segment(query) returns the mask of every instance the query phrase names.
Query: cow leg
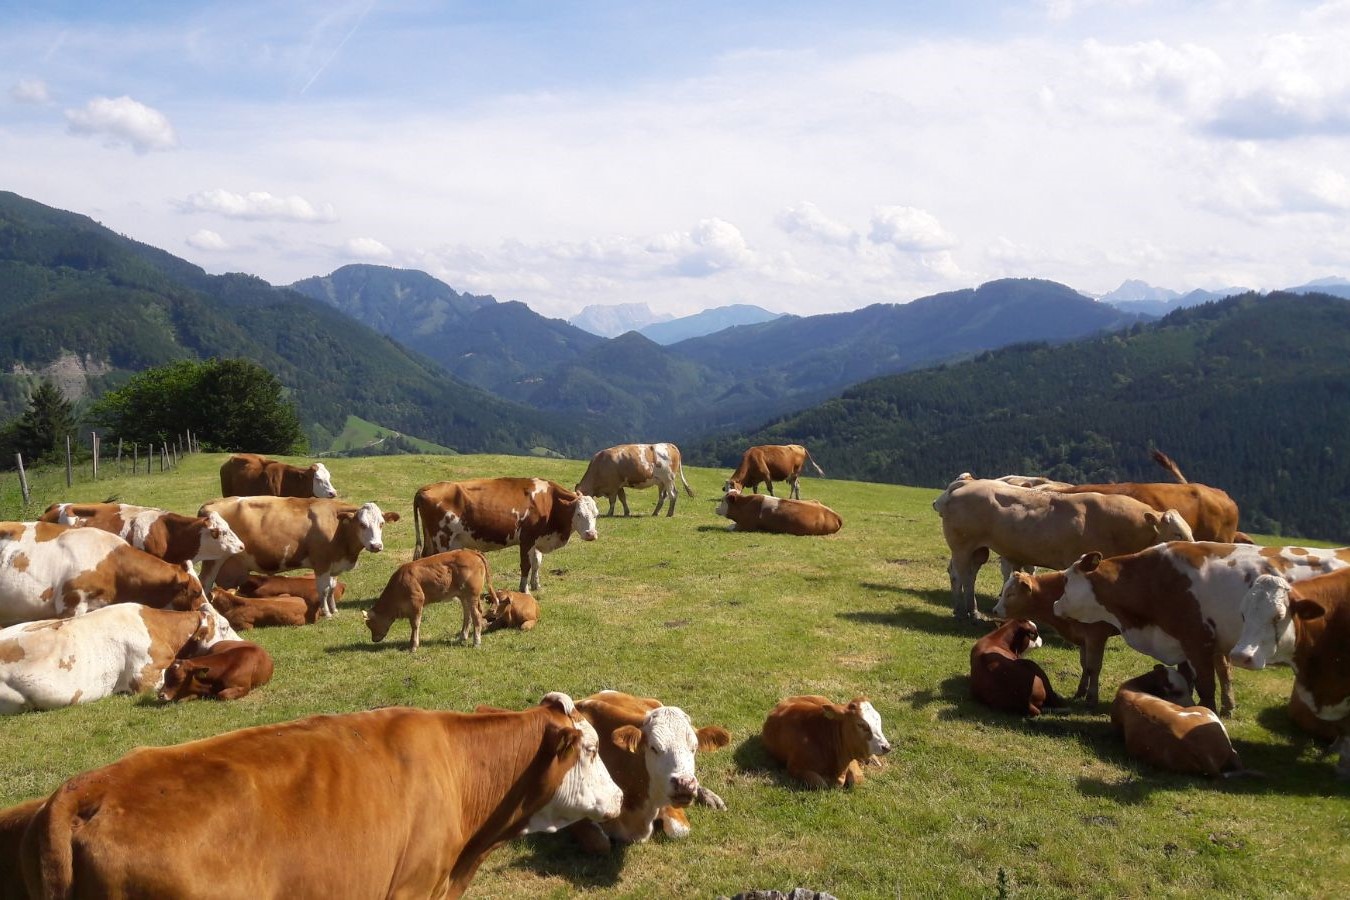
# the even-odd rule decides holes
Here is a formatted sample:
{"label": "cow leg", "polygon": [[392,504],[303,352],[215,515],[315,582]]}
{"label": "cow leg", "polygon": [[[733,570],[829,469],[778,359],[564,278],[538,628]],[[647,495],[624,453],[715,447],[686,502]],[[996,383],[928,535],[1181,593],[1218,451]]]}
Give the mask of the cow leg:
{"label": "cow leg", "polygon": [[672,477],[671,485],[668,490],[669,505],[667,512],[667,517],[671,517],[674,515],[676,503],[679,495],[678,489]]}
{"label": "cow leg", "polygon": [[528,548],[522,543],[520,556],[521,560],[521,571],[520,592],[527,593],[539,589],[539,572],[542,566],[542,552],[535,549],[532,545]]}
{"label": "cow leg", "polygon": [[1236,705],[1231,682],[1231,672],[1227,653],[1216,649],[1214,656],[1214,663],[1217,673],[1221,691],[1221,700],[1220,715],[1230,717]]}
{"label": "cow leg", "polygon": [[411,634],[410,639],[409,652],[415,652],[420,646],[420,632],[423,608],[416,605],[410,618]]}
{"label": "cow leg", "polygon": [[583,820],[568,827],[568,831],[573,835],[584,852],[595,855],[606,855],[613,849],[611,839],[597,823],[587,820]]}
{"label": "cow leg", "polygon": [[[651,514],[653,517],[658,515],[662,507],[665,503],[667,495],[664,485],[658,485],[658,499],[656,505]],[[671,506],[671,510],[673,513],[673,500]]]}
{"label": "cow leg", "polygon": [[608,497],[609,503],[609,507],[607,515],[610,517],[613,517],[615,513],[615,504],[617,495],[612,495]]}
{"label": "cow leg", "polygon": [[626,497],[626,490],[621,486],[618,491],[618,497],[622,504],[624,511],[624,516],[628,517],[632,514]]}
{"label": "cow leg", "polygon": [[225,561],[225,557],[203,562],[199,580],[208,598],[216,580],[218,574]]}
{"label": "cow leg", "polygon": [[335,589],[335,581],[329,572],[319,573],[316,569],[315,574],[317,592],[321,600],[321,615],[325,618],[330,618],[335,616],[337,612],[334,595]]}
{"label": "cow leg", "polygon": [[865,777],[857,761],[852,759],[849,763],[844,776],[843,787],[848,788],[852,788],[865,782]]}
{"label": "cow leg", "polygon": [[975,619],[979,617],[975,596],[975,584],[979,569],[988,559],[988,548],[980,548],[970,554],[953,553],[948,569],[953,593],[953,616],[959,619]]}
{"label": "cow leg", "polygon": [[[774,492],[773,486],[773,482],[769,479],[765,479],[764,483],[767,491],[770,496],[776,496]],[[758,493],[757,487],[755,492]]]}
{"label": "cow leg", "polygon": [[1212,647],[1207,646],[1200,652],[1187,652],[1187,661],[1191,667],[1194,675],[1195,688],[1200,704],[1217,713],[1218,709],[1215,702],[1215,676],[1214,653]]}
{"label": "cow leg", "polygon": [[249,693],[249,688],[245,687],[229,687],[222,690],[215,695],[219,700],[235,700],[241,698]]}
{"label": "cow leg", "polygon": [[790,499],[800,499],[800,493],[798,479],[796,476],[790,476],[788,480],[790,487]]}

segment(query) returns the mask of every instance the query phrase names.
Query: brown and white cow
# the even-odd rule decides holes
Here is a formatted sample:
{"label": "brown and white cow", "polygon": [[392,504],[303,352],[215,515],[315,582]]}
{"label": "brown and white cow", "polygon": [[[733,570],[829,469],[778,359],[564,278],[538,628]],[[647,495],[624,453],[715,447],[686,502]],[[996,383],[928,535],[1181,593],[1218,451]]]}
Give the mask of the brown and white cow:
{"label": "brown and white cow", "polygon": [[76,527],[92,527],[115,534],[133,546],[173,564],[196,563],[226,558],[242,551],[244,545],[220,516],[188,517],[157,508],[115,503],[58,503],[50,506],[38,520]]}
{"label": "brown and white cow", "polygon": [[1108,555],[1128,554],[1164,540],[1189,539],[1190,532],[1181,516],[1175,512],[1161,513],[1130,497],[1098,494],[1062,494],[1018,487],[999,481],[961,476],[932,502],[942,521],[943,534],[951,552],[949,568],[953,599],[953,614],[958,618],[979,618],[975,597],[976,576],[992,551],[1003,557],[1009,569],[1031,566],[1063,569],[1087,552],[1096,550]]}
{"label": "brown and white cow", "polygon": [[753,446],[744,451],[740,464],[723,486],[723,491],[751,489],[758,494],[758,484],[764,483],[769,494],[774,495],[773,482],[786,480],[790,486],[790,499],[800,499],[798,479],[805,464],[808,460],[819,475],[825,474],[803,445],[790,444],[786,445],[763,445]]}
{"label": "brown and white cow", "polygon": [[204,567],[202,582],[209,587],[216,583],[229,589],[241,585],[254,570],[269,574],[304,567],[313,568],[324,617],[332,617],[337,611],[333,576],[354,568],[362,549],[376,554],[383,550],[383,524],[400,520],[397,512],[382,512],[374,501],[358,506],[337,500],[255,496],[222,498],[203,505],[198,514],[219,513],[244,543],[245,551],[221,563]]}
{"label": "brown and white cow", "polygon": [[207,650],[219,641],[238,639],[226,621],[208,604],[195,611],[161,610],[133,603],[119,603],[75,617],[23,623],[0,629],[0,714],[10,714],[32,709],[47,710],[98,700],[116,693],[137,693],[160,688],[165,670],[180,653]]}
{"label": "brown and white cow", "polygon": [[659,701],[606,689],[577,703],[577,709],[595,728],[600,738],[600,754],[609,773],[623,790],[622,812],[600,823],[580,823],[572,829],[583,847],[590,852],[607,852],[614,841],[632,843],[648,840],[659,820],[668,837],[681,838],[689,833],[689,822],[682,809],[694,803],[724,810],[726,805],[719,796],[699,784],[695,771],[695,753],[719,749],[730,742],[730,733],[717,725],[694,729],[689,716],[679,707],[666,706]]}
{"label": "brown and white cow", "polygon": [[889,752],[892,747],[884,734],[880,716],[866,697],[858,697],[846,704],[834,703],[824,696],[802,695],[784,698],[771,710],[762,727],[761,739],[768,754],[785,767],[789,775],[813,788],[853,787],[865,781],[860,765]]}
{"label": "brown and white cow", "polygon": [[[545,703],[525,711],[474,714],[396,707],[258,726],[173,746],[140,748],[117,761],[67,780],[35,813],[21,845],[24,879],[34,897],[302,897],[460,897],[493,847],[524,832],[535,815],[551,803],[581,754],[581,733],[553,694]],[[566,809],[555,803],[554,815],[574,820],[607,812],[603,805]],[[221,870],[221,848],[245,864]],[[165,827],[172,827],[171,847],[165,844]]]}
{"label": "brown and white cow", "polygon": [[625,488],[643,489],[656,486],[659,490],[657,503],[651,515],[658,515],[664,503],[669,500],[667,516],[673,516],[678,496],[676,479],[683,483],[686,493],[692,498],[694,494],[684,477],[680,449],[673,443],[625,444],[598,451],[592,458],[582,478],[575,487],[576,491],[590,496],[607,498],[609,502],[608,516],[613,516],[616,498],[621,502],[626,517],[630,515]]}
{"label": "brown and white cow", "polygon": [[57,524],[0,522],[0,627],[28,621],[75,616],[116,602],[135,602],[160,608],[195,610],[206,600],[200,581],[182,565],[174,565],[128,544],[116,535],[94,528],[71,528]]}
{"label": "brown and white cow", "polygon": [[575,532],[584,541],[597,540],[598,505],[592,497],[569,490],[553,482],[535,478],[512,478],[506,477],[435,483],[420,488],[414,496],[414,521],[417,532],[414,558],[459,548],[493,551],[519,545],[520,551],[520,592],[538,590],[542,555],[564,547]]}
{"label": "brown and white cow", "polygon": [[493,590],[489,596],[492,608],[485,616],[487,623],[484,631],[491,631],[506,628],[511,628],[524,631],[533,629],[537,623],[539,612],[538,601],[531,595],[514,591]]}
{"label": "brown and white cow", "polygon": [[298,596],[276,596],[260,598],[246,597],[218,587],[212,589],[211,602],[237,631],[251,630],[258,627],[295,627],[316,623],[321,607],[317,600],[312,603]]}
{"label": "brown and white cow", "polygon": [[970,653],[970,684],[972,697],[992,708],[1036,717],[1046,708],[1061,708],[1068,705],[1054,690],[1047,675],[1037,663],[1024,657],[1026,653],[1043,645],[1036,624],[1028,620],[1011,619],[977,641]]}
{"label": "brown and white cow", "polygon": [[[1064,592],[1054,607],[1056,615],[1085,622],[1106,622],[1118,628],[1129,646],[1168,665],[1191,664],[1201,705],[1227,715],[1234,707],[1227,656],[1239,641],[1243,627],[1241,608],[1246,592],[1261,574],[1278,574],[1294,582],[1350,565],[1350,548],[1332,550],[1298,547],[1268,547],[1208,542],[1170,542],[1132,554],[1104,559],[1100,553],[1089,553],[1065,570]],[[1215,669],[1222,688],[1222,708],[1215,704]]]}
{"label": "brown and white cow", "polygon": [[716,508],[717,514],[733,520],[729,530],[746,532],[759,531],[804,536],[819,536],[833,534],[842,529],[842,519],[835,511],[816,501],[784,499],[758,494],[745,495],[734,489],[727,492]]}
{"label": "brown and white cow", "polygon": [[254,454],[241,453],[230,456],[220,468],[220,476],[222,497],[269,496],[330,499],[338,497],[328,469],[322,462],[300,467]]}
{"label": "brown and white cow", "polygon": [[270,681],[274,671],[274,663],[267,651],[256,643],[244,641],[220,641],[210,648],[209,653],[191,658],[174,660],[165,670],[163,684],[158,693],[160,701],[184,701],[200,698],[212,698],[224,700],[239,699]]}
{"label": "brown and white cow", "polygon": [[[238,596],[258,598],[285,596],[302,598],[309,604],[317,605],[319,598],[316,578],[312,575],[290,576],[251,574],[234,591]],[[346,586],[344,582],[334,579],[333,584],[333,599],[339,602],[344,598]]]}
{"label": "brown and white cow", "polygon": [[478,550],[453,550],[416,559],[402,565],[393,573],[380,596],[369,610],[362,613],[373,642],[382,642],[394,620],[407,618],[411,626],[410,651],[416,651],[420,645],[420,630],[424,606],[452,598],[459,600],[462,608],[462,627],[458,637],[460,643],[466,643],[472,634],[472,646],[480,646],[484,620],[480,603],[484,591],[492,592],[490,570],[485,556]]}
{"label": "brown and white cow", "polygon": [[1109,711],[1112,725],[1123,736],[1126,751],[1130,756],[1160,768],[1185,774],[1198,774],[1212,777],[1237,775],[1245,771],[1220,718],[1209,708],[1191,705],[1189,682],[1180,672],[1158,664],[1151,671],[1123,682]]}

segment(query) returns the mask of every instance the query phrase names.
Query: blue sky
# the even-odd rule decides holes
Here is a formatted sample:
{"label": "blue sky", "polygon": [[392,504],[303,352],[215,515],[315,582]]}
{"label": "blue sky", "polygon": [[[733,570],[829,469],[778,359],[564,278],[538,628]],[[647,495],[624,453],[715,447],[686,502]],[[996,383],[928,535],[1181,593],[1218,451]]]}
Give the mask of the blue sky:
{"label": "blue sky", "polygon": [[0,3],[0,187],[95,219],[216,271],[250,271],[279,285],[356,261],[425,269],[458,289],[523,300],[548,315],[570,316],[587,303],[642,302],[676,315],[736,301],[805,314],[899,301],[1008,275],[1047,277],[1099,294],[1132,277],[1178,289],[1238,285],[1272,289],[1350,271],[1350,3],[1064,0],[1011,3],[457,3],[361,1],[348,3]]}

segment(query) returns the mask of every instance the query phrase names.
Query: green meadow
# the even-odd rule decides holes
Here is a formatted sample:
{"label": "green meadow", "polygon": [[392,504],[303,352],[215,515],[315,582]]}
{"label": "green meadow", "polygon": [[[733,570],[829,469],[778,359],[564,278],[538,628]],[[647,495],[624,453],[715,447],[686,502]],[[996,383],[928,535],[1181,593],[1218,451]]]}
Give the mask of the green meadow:
{"label": "green meadow", "polygon": [[[386,552],[362,555],[336,619],[303,628],[251,632],[277,661],[273,682],[240,702],[163,705],[148,697],[117,697],[79,707],[0,719],[0,805],[46,794],[72,774],[112,761],[137,746],[175,743],[256,724],[398,704],[463,711],[484,704],[521,708],[558,689],[580,698],[602,688],[620,689],[684,707],[697,725],[722,724],[734,735],[730,747],[699,757],[699,779],[727,801],[728,810],[691,809],[692,834],[682,841],[655,838],[605,858],[583,857],[567,834],[528,837],[490,855],[469,892],[472,897],[714,897],[750,889],[808,887],[848,900],[908,896],[1335,896],[1350,884],[1350,786],[1334,779],[1334,759],[1291,729],[1283,709],[1293,679],[1288,669],[1233,673],[1238,705],[1229,730],[1246,764],[1268,777],[1215,781],[1159,773],[1128,760],[1101,707],[1029,719],[990,711],[968,699],[968,650],[986,628],[952,620],[944,545],[929,489],[805,478],[801,492],[838,510],[845,528],[825,539],[734,533],[713,513],[724,470],[687,469],[696,497],[681,496],[675,517],[649,518],[656,491],[630,491],[633,518],[600,518],[598,542],[574,542],[543,559],[540,624],[532,632],[491,632],[478,650],[454,644],[459,608],[429,607],[418,654],[407,653],[408,625],[396,624],[383,644],[372,644],[359,616],[413,549],[411,497],[423,483],[489,475],[541,476],[573,486],[583,461],[499,456],[407,456],[327,461],[342,496],[399,512],[404,519],[385,528]],[[771,765],[757,739],[765,714],[783,696],[805,693],[872,698],[895,749],[855,791],[810,792],[796,787]],[[197,455],[163,476],[106,477],[64,496],[64,483],[39,478],[36,510],[52,500],[120,499],[189,513],[217,493],[220,455]],[[1049,634],[1035,657],[1065,694],[1078,678],[1077,650]],[[1107,701],[1120,681],[1153,665],[1115,639],[1106,656],[1101,685]],[[488,555],[498,586],[517,587],[519,554],[514,549]],[[986,566],[980,581],[980,606],[988,611],[998,588],[997,566]]]}

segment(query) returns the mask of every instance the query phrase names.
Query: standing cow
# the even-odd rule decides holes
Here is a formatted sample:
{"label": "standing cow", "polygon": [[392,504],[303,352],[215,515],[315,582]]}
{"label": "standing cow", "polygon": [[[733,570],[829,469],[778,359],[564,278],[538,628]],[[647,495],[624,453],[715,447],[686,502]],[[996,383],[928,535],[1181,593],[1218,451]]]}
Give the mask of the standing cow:
{"label": "standing cow", "polygon": [[673,443],[625,444],[599,451],[592,458],[582,478],[575,487],[576,491],[590,496],[607,498],[609,502],[608,516],[614,515],[616,497],[622,503],[625,518],[631,514],[624,488],[642,489],[654,486],[659,488],[658,501],[651,515],[656,516],[664,504],[669,501],[667,516],[673,516],[678,496],[676,481],[677,476],[689,497],[695,496],[684,477],[680,449]]}
{"label": "standing cow", "polygon": [[819,475],[825,474],[803,446],[791,444],[787,445],[761,445],[751,447],[744,452],[738,468],[724,484],[723,491],[751,489],[758,494],[758,484],[764,483],[770,495],[774,495],[773,484],[775,480],[785,480],[790,484],[790,499],[800,499],[798,478],[805,464],[808,460]]}
{"label": "standing cow", "polygon": [[133,546],[174,564],[199,563],[226,558],[242,551],[244,545],[219,515],[196,517],[183,516],[163,509],[108,502],[87,504],[69,503],[52,504],[38,520],[73,527],[92,527],[115,534]]}
{"label": "standing cow", "polygon": [[492,595],[490,572],[486,558],[480,550],[454,550],[413,560],[400,566],[391,576],[384,590],[370,610],[363,612],[363,618],[371,633],[371,640],[378,643],[383,640],[395,619],[407,618],[411,625],[410,651],[416,651],[420,645],[420,626],[425,605],[450,598],[459,599],[462,609],[462,627],[458,637],[461,644],[467,642],[472,634],[472,646],[480,646],[484,622],[481,606],[481,598],[485,591]]}
{"label": "standing cow", "polygon": [[330,499],[338,497],[328,469],[322,462],[300,467],[254,454],[242,453],[230,456],[220,468],[222,497],[241,496],[270,496]]}

